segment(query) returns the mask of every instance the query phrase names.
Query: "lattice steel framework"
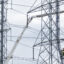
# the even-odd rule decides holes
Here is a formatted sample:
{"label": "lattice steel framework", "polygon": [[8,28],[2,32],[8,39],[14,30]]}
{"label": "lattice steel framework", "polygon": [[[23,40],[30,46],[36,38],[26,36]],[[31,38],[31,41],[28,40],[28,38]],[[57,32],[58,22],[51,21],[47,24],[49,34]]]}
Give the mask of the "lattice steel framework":
{"label": "lattice steel framework", "polygon": [[7,52],[7,27],[6,23],[7,19],[7,0],[0,0],[0,64],[4,64],[5,58],[6,60]]}
{"label": "lattice steel framework", "polygon": [[[41,0],[41,5],[33,8],[29,11],[28,10],[27,17],[27,27],[28,25],[31,21],[32,19],[37,18],[41,18],[41,29],[37,37],[36,42],[33,46],[33,60],[35,57],[35,52],[34,54],[35,50],[35,47],[40,47],[39,52],[37,59],[37,64],[63,64],[63,61],[62,56],[60,43],[61,43],[63,39],[64,41],[64,39],[60,38],[60,14],[63,13],[64,13],[64,10],[60,10],[61,4],[62,6],[64,1],[62,0],[44,0],[46,3],[43,2],[43,0]],[[37,14],[30,16],[31,13],[34,13],[37,12],[39,13],[40,12],[42,13],[38,15],[39,14],[35,15]],[[41,39],[40,43],[38,43],[38,38],[40,35]]]}

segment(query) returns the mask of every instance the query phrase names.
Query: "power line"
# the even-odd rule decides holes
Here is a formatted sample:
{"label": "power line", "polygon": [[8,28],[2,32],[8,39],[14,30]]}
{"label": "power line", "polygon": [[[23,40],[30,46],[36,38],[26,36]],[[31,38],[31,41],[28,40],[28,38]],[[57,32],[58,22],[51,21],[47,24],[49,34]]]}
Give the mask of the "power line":
{"label": "power line", "polygon": [[24,14],[24,13],[12,8],[7,8],[10,10],[12,10],[18,13],[20,13],[24,15],[28,15],[26,14]]}
{"label": "power line", "polygon": [[[13,5],[25,7],[32,7],[28,5],[27,5],[15,4],[11,4]],[[8,3],[6,4],[10,4],[12,3]]]}
{"label": "power line", "polygon": [[[18,25],[7,23],[11,26],[10,27],[22,28],[26,27],[24,26],[26,25]],[[37,32],[38,31],[40,31],[32,27],[28,26],[28,29],[36,31]],[[31,31],[29,31],[34,33],[36,33],[32,31]]]}
{"label": "power line", "polygon": [[21,57],[14,56],[12,57],[14,61],[15,59],[19,60],[23,60],[25,61],[34,62],[38,60],[36,59],[33,60],[33,58],[29,58]]}
{"label": "power line", "polygon": [[[21,45],[29,48],[34,48],[26,44],[20,43]],[[9,41],[16,42],[12,40],[11,40],[7,40]]]}
{"label": "power line", "polygon": [[[38,37],[22,37],[24,38],[35,39]],[[7,36],[10,37],[14,37],[14,38],[19,36]],[[40,39],[42,38],[37,38]]]}
{"label": "power line", "polygon": [[[26,44],[20,43],[19,44],[21,45],[32,49],[34,48],[30,46]],[[9,41],[16,42],[12,40],[11,40],[7,40]],[[35,47],[35,50],[39,50],[40,49],[36,49]]]}

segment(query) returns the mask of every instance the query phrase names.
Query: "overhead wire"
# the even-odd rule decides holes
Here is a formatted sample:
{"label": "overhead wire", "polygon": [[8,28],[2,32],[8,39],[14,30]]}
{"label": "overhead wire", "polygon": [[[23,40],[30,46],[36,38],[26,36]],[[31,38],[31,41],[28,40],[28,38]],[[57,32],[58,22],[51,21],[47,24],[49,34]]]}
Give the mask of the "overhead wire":
{"label": "overhead wire", "polygon": [[12,9],[10,8],[7,9],[12,10],[18,13],[20,13],[24,15],[28,15],[24,13],[17,10],[13,8]]}
{"label": "overhead wire", "polygon": [[12,57],[14,61],[15,60],[17,59],[18,60],[22,60],[32,62],[36,62],[38,60],[36,59],[32,60],[34,59],[30,58],[21,57],[14,56]]}
{"label": "overhead wire", "polygon": [[[11,4],[14,5],[24,7],[32,7],[28,5],[27,5],[15,4]],[[6,4],[10,4],[12,3],[8,3]]]}
{"label": "overhead wire", "polygon": [[[26,44],[20,43],[21,45],[32,49],[33,47],[30,46]],[[9,41],[16,42],[12,40],[11,40],[7,40]]]}
{"label": "overhead wire", "polygon": [[[25,25],[20,25],[10,24],[11,26],[20,28],[24,28]],[[28,29],[32,29],[36,31],[40,31],[39,30],[34,28],[30,26],[28,26]]]}
{"label": "overhead wire", "polygon": [[[24,46],[32,49],[34,48],[26,44],[20,43],[18,43],[22,46]],[[16,42],[12,40],[11,40],[7,40],[9,41]],[[36,48],[35,48],[35,50],[40,50]]]}
{"label": "overhead wire", "polygon": [[[32,39],[36,39],[37,37],[22,37],[25,38]],[[9,37],[14,37],[14,38],[19,36],[6,36]],[[41,38],[37,38],[39,39],[41,39]]]}
{"label": "overhead wire", "polygon": [[[11,24],[9,23],[9,24],[12,29],[12,27],[16,27],[16,28],[24,28],[24,25],[15,25],[15,24]],[[32,32],[32,33],[36,33],[37,31],[40,31],[34,28],[29,26],[28,27],[29,30],[28,31]],[[36,31],[36,32],[35,32]]]}
{"label": "overhead wire", "polygon": [[19,6],[28,7],[32,7],[28,5],[27,5],[15,4],[12,3],[12,0],[11,1],[11,3],[6,3],[11,5],[11,8],[7,8],[14,11],[18,13],[22,13],[24,15],[28,15],[24,13],[17,10],[12,7],[14,5]]}

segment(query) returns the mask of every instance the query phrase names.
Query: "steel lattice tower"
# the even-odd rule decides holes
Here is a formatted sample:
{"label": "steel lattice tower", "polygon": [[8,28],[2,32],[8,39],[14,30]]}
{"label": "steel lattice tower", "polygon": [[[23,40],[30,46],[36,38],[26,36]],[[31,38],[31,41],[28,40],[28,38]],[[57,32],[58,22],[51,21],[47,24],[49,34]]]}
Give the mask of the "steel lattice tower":
{"label": "steel lattice tower", "polygon": [[[47,4],[46,2],[44,5],[42,1],[44,0],[41,0],[41,5],[31,9],[32,10],[28,11],[27,16],[27,27],[28,25],[31,21],[32,19],[37,18],[41,18],[41,30],[37,37],[36,42],[33,46],[33,60],[35,57],[35,52],[34,54],[35,50],[35,47],[40,47],[39,52],[37,59],[37,64],[63,64],[63,61],[62,56],[60,43],[61,43],[63,39],[60,38],[60,14],[63,13],[64,13],[64,11],[60,11],[60,7],[62,3],[63,2],[64,2],[63,0],[46,0]],[[37,15],[36,14],[31,16],[29,15],[32,13],[39,12],[40,10],[41,14]],[[41,39],[40,43],[37,42],[39,35],[41,35]]]}
{"label": "steel lattice tower", "polygon": [[7,0],[0,0],[0,64],[4,64],[5,58],[6,60],[7,52],[7,28],[6,24],[7,18]]}

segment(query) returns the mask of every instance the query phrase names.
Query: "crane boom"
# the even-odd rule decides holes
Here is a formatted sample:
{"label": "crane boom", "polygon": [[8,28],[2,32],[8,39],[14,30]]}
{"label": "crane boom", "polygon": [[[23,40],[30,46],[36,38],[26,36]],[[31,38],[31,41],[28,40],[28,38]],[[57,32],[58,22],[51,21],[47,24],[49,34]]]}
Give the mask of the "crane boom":
{"label": "crane boom", "polygon": [[8,56],[6,62],[5,60],[5,64],[8,64],[8,61],[11,59],[12,55],[14,52],[16,48],[19,43],[20,39],[21,40],[24,33],[27,27],[26,26],[23,30],[23,31],[20,35],[16,41],[16,42],[13,47],[9,55]]}
{"label": "crane boom", "polygon": [[9,64],[8,63],[12,56],[14,52],[20,41],[21,40],[24,33],[28,27],[29,23],[31,22],[32,18],[27,21],[29,21],[28,25],[26,25],[20,35],[17,39],[11,51],[7,57],[6,62],[5,60],[5,64]]}

